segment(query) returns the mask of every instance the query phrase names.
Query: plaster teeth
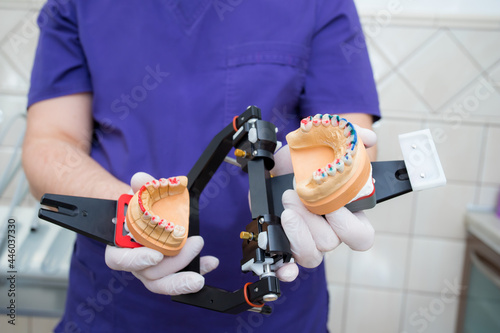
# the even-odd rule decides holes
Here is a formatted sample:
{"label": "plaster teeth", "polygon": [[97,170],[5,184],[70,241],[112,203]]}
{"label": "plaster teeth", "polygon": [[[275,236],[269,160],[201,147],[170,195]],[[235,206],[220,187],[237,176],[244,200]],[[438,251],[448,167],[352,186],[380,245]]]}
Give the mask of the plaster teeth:
{"label": "plaster teeth", "polygon": [[141,219],[144,221],[149,223],[149,222],[151,219],[151,214],[147,211],[145,211],[142,216]]}
{"label": "plaster teeth", "polygon": [[330,126],[331,124],[331,116],[328,114],[324,114],[321,119],[322,121],[322,125],[326,127]]}
{"label": "plaster teeth", "polygon": [[341,173],[344,171],[344,161],[340,159],[336,159],[335,164],[335,166],[338,172]]}
{"label": "plaster teeth", "polygon": [[316,114],[313,118],[312,120],[312,124],[315,126],[319,126],[322,122],[322,116],[321,114]]}
{"label": "plaster teeth", "polygon": [[328,175],[331,176],[335,176],[337,171],[335,165],[331,163],[330,163],[326,165],[325,169]]}
{"label": "plaster teeth", "polygon": [[171,232],[173,229],[174,231],[175,224],[171,223],[173,222],[168,222],[164,219],[163,219],[158,223],[158,227],[159,226],[166,230],[164,231]]}
{"label": "plaster teeth", "polygon": [[340,118],[339,123],[339,128],[344,129],[348,123],[348,121],[344,118]]}
{"label": "plaster teeth", "polygon": [[308,117],[301,120],[301,124],[300,126],[301,130],[305,132],[309,132],[311,129],[313,125],[312,122],[312,117]]}
{"label": "plaster teeth", "polygon": [[145,185],[148,190],[153,189],[157,189],[160,185],[160,183],[156,180],[152,180],[154,181],[147,182]]}
{"label": "plaster teeth", "polygon": [[354,130],[352,125],[351,123],[347,123],[347,124],[344,129],[344,137],[348,138],[352,135]]}
{"label": "plaster teeth", "polygon": [[163,225],[164,229],[169,232],[173,231],[175,227],[175,224],[171,222],[165,222]]}
{"label": "plaster teeth", "polygon": [[185,232],[185,228],[183,226],[177,225],[176,225],[173,230],[173,236],[176,237],[180,237],[184,236]]}
{"label": "plaster teeth", "polygon": [[342,161],[343,161],[345,165],[350,166],[352,163],[352,156],[348,153],[347,153],[343,156]]}
{"label": "plaster teeth", "polygon": [[152,216],[150,222],[151,225],[157,225],[162,219],[158,216],[154,215],[156,216]]}
{"label": "plaster teeth", "polygon": [[340,117],[337,115],[333,115],[331,120],[332,126],[337,127],[339,125]]}
{"label": "plaster teeth", "polygon": [[169,196],[169,183],[167,179],[163,178],[162,177],[159,181],[160,186],[158,190],[160,198],[165,198]]}
{"label": "plaster teeth", "polygon": [[325,169],[319,169],[314,172],[313,173],[313,179],[317,182],[315,183],[321,184],[326,180],[327,174],[327,173]]}
{"label": "plaster teeth", "polygon": [[170,177],[172,178],[168,178],[169,185],[172,186],[176,186],[180,185],[180,179],[177,177]]}
{"label": "plaster teeth", "polygon": [[356,154],[357,150],[357,145],[354,143],[352,143],[349,149],[350,149],[350,153],[353,157]]}

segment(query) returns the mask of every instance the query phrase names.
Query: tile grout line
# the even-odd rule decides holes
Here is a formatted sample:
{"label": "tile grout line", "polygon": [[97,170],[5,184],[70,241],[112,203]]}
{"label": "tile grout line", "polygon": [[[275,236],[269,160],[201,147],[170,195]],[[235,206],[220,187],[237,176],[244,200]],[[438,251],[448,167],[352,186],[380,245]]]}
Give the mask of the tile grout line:
{"label": "tile grout line", "polygon": [[10,56],[1,48],[0,49],[0,55],[1,55],[5,58],[7,63],[9,63],[12,69],[29,85],[30,79],[29,77],[26,77],[19,66],[11,60]]}
{"label": "tile grout line", "polygon": [[[437,38],[438,35],[442,33],[441,28],[437,27],[435,31],[425,40],[415,48],[405,57],[397,64],[393,65],[389,72],[376,83],[381,84],[392,74],[397,75],[407,86],[412,93],[427,107],[430,112],[434,112],[432,108],[422,96],[418,93],[413,85],[409,83],[399,70],[403,66],[414,58],[416,53],[427,45],[431,43],[433,39]],[[374,43],[373,43],[379,52],[384,58],[388,62],[392,65],[393,64],[388,58],[386,54]]]}
{"label": "tile grout line", "polygon": [[499,62],[500,64],[500,59],[499,59],[489,66],[483,68],[479,62],[473,57],[467,49],[453,33],[454,32],[450,29],[448,27],[446,33],[455,44],[458,48],[462,50],[462,54],[464,54],[474,66],[478,69],[479,73],[475,78],[464,87],[451,97],[439,107],[436,111],[436,113],[443,113],[443,111],[446,107],[448,105],[454,100],[455,100],[469,89],[474,83],[479,78],[484,78],[485,74],[489,72],[489,70],[493,69]]}
{"label": "tile grout line", "polygon": [[396,73],[399,77],[407,86],[414,94],[417,98],[423,105],[427,107],[430,113],[435,113],[433,108],[418,91],[412,83],[401,73],[399,69],[407,63],[413,58],[415,58],[416,54],[423,49],[429,45],[432,41],[436,39],[443,34],[442,28],[438,27],[436,31],[414,50],[413,53],[404,59],[398,64]]}
{"label": "tile grout line", "polygon": [[481,72],[485,69],[482,66],[475,58],[460,41],[455,35],[451,29],[447,27],[447,34],[453,41],[462,51],[469,59],[480,72]]}
{"label": "tile grout line", "polygon": [[[409,289],[410,275],[411,261],[413,246],[413,244],[415,237],[416,218],[417,214],[418,202],[419,196],[416,192],[412,199],[412,207],[410,225],[410,231],[408,239],[406,259],[405,263],[406,265],[404,272],[404,282],[403,286],[401,312],[400,316],[399,329],[400,332],[403,332],[407,310],[407,302]],[[421,127],[425,127],[426,122],[421,120],[420,125]]]}
{"label": "tile grout line", "polygon": [[7,1],[0,1],[0,10],[40,10],[42,6],[43,6],[45,1],[41,1],[37,2],[33,1],[29,2]]}
{"label": "tile grout line", "polygon": [[[360,284],[354,283],[356,284],[352,284],[352,287],[358,289],[364,289],[372,291],[377,291],[398,294],[402,294],[404,293],[409,294],[413,294],[421,296],[430,296],[439,295],[441,291],[435,291],[421,290],[405,288],[394,288],[382,286],[377,286]],[[338,287],[342,287],[344,284],[336,282],[332,282],[334,283],[329,283],[330,286]]]}
{"label": "tile grout line", "polygon": [[15,30],[16,31],[20,30],[24,25],[28,20],[29,22],[28,14],[33,14],[37,15],[32,11],[27,9],[23,16],[10,30],[6,32],[5,36],[1,39],[0,40],[0,48],[10,39],[12,34],[16,34]]}
{"label": "tile grout line", "polygon": [[[377,235],[397,237],[408,237],[425,238],[429,238],[435,240],[437,239],[447,241],[463,241],[466,239],[464,238],[456,237],[440,236],[432,235],[418,234],[410,231],[409,233],[398,232],[386,231],[379,231],[381,232],[377,232]],[[409,227],[412,228],[412,226]]]}
{"label": "tile grout line", "polygon": [[424,45],[428,43],[430,39],[434,38],[435,35],[439,33],[439,27],[431,27],[437,29],[431,35],[420,44],[414,48],[404,57],[400,61],[398,64],[394,64],[379,46],[375,43],[375,39],[370,39],[372,40],[372,44],[383,57],[386,62],[390,64],[391,67],[387,73],[380,78],[377,84],[381,84],[385,80],[386,80],[389,75],[397,73],[400,66],[409,61],[410,61],[416,51],[423,47]]}
{"label": "tile grout line", "polygon": [[[378,286],[358,284],[353,284],[352,287],[356,289],[364,289],[372,291],[376,291],[397,294],[404,294],[402,293],[411,294],[416,294],[422,296],[430,296],[438,294],[439,295],[441,291],[436,291],[420,290],[405,288],[392,288],[384,286]],[[344,285],[341,283],[329,283],[329,285],[336,287],[341,287]]]}
{"label": "tile grout line", "polygon": [[29,86],[30,79],[23,71],[24,68],[19,66],[11,60],[11,55],[5,51],[5,46],[12,36],[12,34],[18,34],[19,30],[28,22],[33,18],[35,18],[35,24],[37,29],[39,29],[36,23],[36,18],[40,9],[34,10],[29,8],[24,15],[17,24],[16,24],[5,34],[4,38],[0,39],[0,54],[4,57],[11,67],[23,80]]}
{"label": "tile grout line", "polygon": [[[449,121],[443,118],[443,113],[431,113],[419,112],[414,115],[407,115],[408,111],[397,109],[387,108],[381,111],[387,113],[383,114],[383,119],[386,119],[399,121],[414,122],[424,120],[444,124],[449,123]],[[486,123],[488,123],[493,127],[500,127],[500,116],[484,115],[479,115],[475,118],[468,118],[469,126],[482,126]]]}
{"label": "tile grout line", "polygon": [[[448,100],[444,102],[438,107],[434,110],[420,94],[411,83],[403,74],[396,70],[396,72],[402,80],[410,89],[415,95],[425,106],[429,108],[431,114],[441,114],[443,109],[452,101],[454,100],[469,88],[474,82],[479,77],[483,75],[490,68],[494,67],[496,63],[487,69],[483,69],[456,38],[452,33],[448,27],[439,27],[437,32],[432,35],[423,43],[418,48],[422,48],[426,46],[423,44],[429,44],[431,40],[439,33],[444,34],[450,38],[459,49],[467,51],[463,54],[473,65],[477,69],[479,69],[479,73],[472,81],[468,83],[461,89],[455,94],[451,96]],[[399,66],[403,65],[412,57],[410,56],[401,61]]]}
{"label": "tile grout line", "polygon": [[[481,165],[478,169],[476,177],[476,182],[477,180],[474,196],[474,200],[475,204],[479,205],[481,188],[482,188],[483,184],[484,173],[485,163],[481,163]],[[487,141],[490,133],[490,126],[487,122],[486,126],[486,130],[482,132],[482,143],[480,149],[480,160],[484,162],[485,158]]]}

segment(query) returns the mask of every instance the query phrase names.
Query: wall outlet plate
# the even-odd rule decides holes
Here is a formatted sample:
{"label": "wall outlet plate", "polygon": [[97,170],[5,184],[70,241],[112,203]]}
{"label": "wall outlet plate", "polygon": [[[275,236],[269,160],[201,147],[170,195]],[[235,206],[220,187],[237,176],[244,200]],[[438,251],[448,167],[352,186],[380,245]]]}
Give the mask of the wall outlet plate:
{"label": "wall outlet plate", "polygon": [[413,191],[418,191],[446,185],[446,179],[437,151],[429,129],[422,130],[399,135],[399,140],[409,178]]}

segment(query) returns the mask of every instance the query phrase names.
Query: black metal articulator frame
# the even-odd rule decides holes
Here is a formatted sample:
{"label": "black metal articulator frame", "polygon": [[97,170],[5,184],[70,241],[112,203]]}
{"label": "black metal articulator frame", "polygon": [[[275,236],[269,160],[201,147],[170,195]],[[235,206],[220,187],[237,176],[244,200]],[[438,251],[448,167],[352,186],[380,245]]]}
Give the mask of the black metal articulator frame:
{"label": "black metal articulator frame", "polygon": [[[188,175],[189,183],[188,188],[190,195],[190,236],[199,234],[199,198],[203,190],[217,169],[222,163],[233,147],[244,153],[237,160],[243,171],[248,173],[252,217],[252,221],[247,227],[247,231],[257,235],[264,231],[267,231],[268,245],[266,250],[259,248],[256,241],[243,240],[243,256],[242,263],[252,260],[263,263],[267,261],[273,264],[279,261],[289,262],[292,257],[289,243],[281,226],[279,215],[275,216],[269,170],[274,166],[273,155],[277,145],[276,128],[272,123],[261,120],[261,111],[257,107],[251,106],[241,115],[215,136]],[[252,308],[256,311],[270,313],[270,308],[266,306],[260,307],[253,307],[250,303],[260,306],[267,299],[277,299],[280,295],[279,281],[271,271],[261,275],[260,280],[233,292],[227,291],[209,286],[204,286],[200,292],[196,293],[172,297],[172,300],[226,313],[238,313]],[[199,271],[199,256],[185,269],[193,271]]]}
{"label": "black metal articulator frame", "polygon": [[[244,156],[239,156],[237,160],[243,171],[248,173],[252,219],[246,228],[246,232],[257,236],[266,231],[267,245],[266,250],[261,249],[255,240],[243,241],[243,254],[242,265],[249,262],[262,263],[263,269],[260,280],[244,287],[251,302],[259,304],[269,300],[276,300],[280,295],[279,281],[272,271],[272,265],[278,262],[289,263],[292,257],[289,242],[283,230],[280,217],[283,210],[281,198],[284,191],[293,188],[293,174],[270,178],[270,171],[274,165],[274,153],[277,143],[275,126],[271,123],[261,120],[261,112],[257,107],[251,106],[217,135],[211,142],[188,175],[190,182],[188,186],[191,200],[190,221],[190,235],[199,235],[199,213],[198,209],[199,197],[213,174],[233,147],[243,151]],[[407,178],[404,160],[372,163],[373,178],[382,180],[377,184],[376,194],[364,200],[346,205],[350,210],[356,211],[373,207],[377,203],[411,191],[411,186]],[[258,312],[271,313],[270,307],[254,308],[246,302],[243,289],[231,292],[205,285],[199,293],[171,297],[176,301],[226,313],[237,313],[251,309]],[[186,268],[192,271],[199,271],[199,257]]]}
{"label": "black metal articulator frame", "polygon": [[[293,188],[293,174],[285,175],[271,178],[269,172],[274,166],[274,153],[277,145],[276,128],[272,123],[262,120],[260,109],[251,105],[243,114],[234,118],[233,123],[228,125],[214,137],[187,176],[190,205],[189,236],[200,234],[199,222],[199,201],[201,193],[233,147],[240,152],[237,161],[243,171],[248,173],[251,204],[252,221],[245,227],[248,234],[253,236],[243,241],[243,258],[240,265],[259,276],[259,280],[234,291],[228,291],[206,285],[197,293],[170,297],[175,301],[220,312],[236,314],[248,310],[267,314],[271,312],[271,308],[263,303],[275,300],[281,295],[279,280],[275,276],[274,268],[281,263],[291,262],[292,258],[289,242],[282,228],[280,217],[283,210],[281,198],[284,191]],[[115,226],[113,222],[118,206],[117,201],[47,194],[42,199],[41,203],[44,207],[39,211],[39,217],[109,245],[115,245]],[[372,162],[372,174],[375,181],[375,194],[368,198],[354,202],[346,206],[352,211],[370,208],[378,203],[411,191],[412,189],[407,175],[404,161],[389,161],[387,162]],[[199,256],[184,269],[199,272]],[[257,240],[261,234],[265,234],[267,241],[265,246],[259,247]]]}

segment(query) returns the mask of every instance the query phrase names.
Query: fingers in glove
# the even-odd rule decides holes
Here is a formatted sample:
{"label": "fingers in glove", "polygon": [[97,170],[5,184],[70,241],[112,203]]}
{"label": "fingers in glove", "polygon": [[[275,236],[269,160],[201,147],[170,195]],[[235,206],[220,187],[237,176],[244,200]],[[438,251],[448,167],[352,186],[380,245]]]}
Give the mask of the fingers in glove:
{"label": "fingers in glove", "polygon": [[110,269],[128,271],[138,271],[158,264],[164,258],[163,254],[158,251],[145,247],[131,249],[114,247],[107,245],[105,253],[105,261]]}
{"label": "fingers in glove", "polygon": [[276,275],[278,279],[284,282],[290,282],[294,281],[297,277],[299,273],[299,270],[297,264],[293,263],[286,263],[276,271]]}
{"label": "fingers in glove", "polygon": [[138,191],[143,185],[150,181],[154,180],[156,179],[152,176],[144,172],[136,172],[132,177],[130,182],[132,189],[134,193]]}
{"label": "fingers in glove", "polygon": [[204,275],[210,272],[218,267],[219,263],[219,259],[213,256],[204,256],[200,258],[200,275]]}
{"label": "fingers in glove", "polygon": [[283,228],[289,240],[292,253],[298,264],[308,268],[313,268],[318,266],[322,262],[323,254],[318,250],[311,234],[306,224],[300,215],[291,209],[285,209],[282,214],[281,219]]}
{"label": "fingers in glove", "polygon": [[274,155],[275,166],[270,172],[272,176],[278,176],[293,173],[293,168],[289,148],[288,144],[279,149]]}
{"label": "fingers in glove", "polygon": [[151,280],[142,275],[140,272],[132,272],[145,286],[149,290],[154,293],[174,296],[177,295],[193,293],[198,292],[203,286],[205,281],[203,276],[197,273],[191,272],[182,272],[168,275],[155,280]]}
{"label": "fingers in glove", "polygon": [[317,249],[322,252],[327,252],[336,248],[341,242],[337,235],[323,217],[310,212],[301,201],[296,191],[288,190],[282,195],[282,200],[284,208],[293,210],[300,215],[305,222],[315,242]]}
{"label": "fingers in glove", "polygon": [[165,256],[162,261],[155,266],[149,267],[139,272],[141,275],[150,280],[156,280],[171,274],[177,272],[187,266],[200,252],[203,247],[204,243],[202,237],[198,236],[192,236],[187,239],[185,244],[182,249],[178,255],[169,257]]}
{"label": "fingers in glove", "polygon": [[357,133],[361,138],[361,139],[366,147],[371,147],[375,145],[377,141],[377,136],[375,132],[369,129],[361,127],[355,124],[354,125]]}
{"label": "fingers in glove", "polygon": [[375,232],[373,227],[364,213],[362,212],[351,213],[347,208],[343,207],[338,210],[325,216],[328,222],[341,240],[354,250],[363,251],[367,250],[372,247],[374,240],[374,236]]}

